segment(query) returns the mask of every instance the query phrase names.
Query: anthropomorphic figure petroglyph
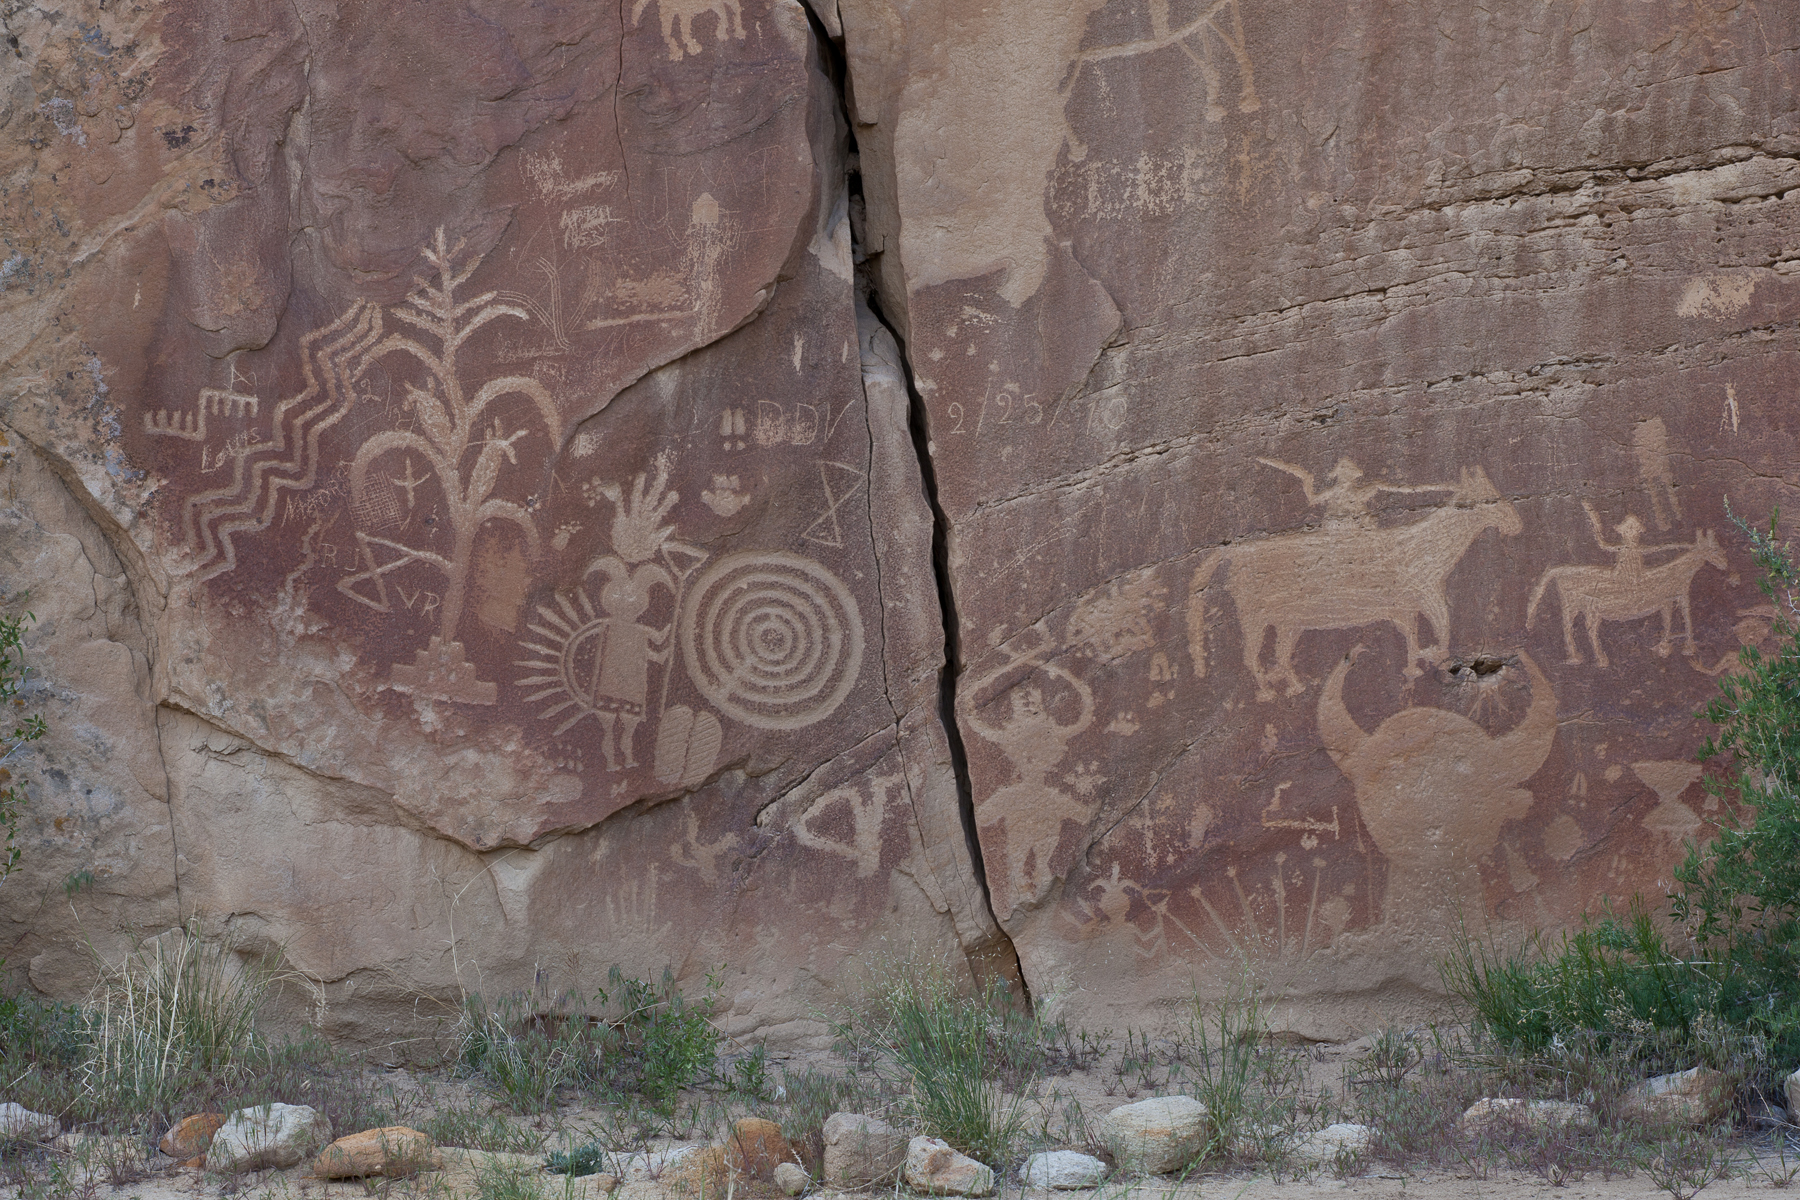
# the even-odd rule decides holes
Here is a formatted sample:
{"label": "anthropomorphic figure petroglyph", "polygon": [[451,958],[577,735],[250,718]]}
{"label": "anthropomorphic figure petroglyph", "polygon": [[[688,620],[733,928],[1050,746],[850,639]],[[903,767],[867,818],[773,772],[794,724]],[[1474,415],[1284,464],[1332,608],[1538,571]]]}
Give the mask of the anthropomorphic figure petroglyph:
{"label": "anthropomorphic figure petroglyph", "polygon": [[1258,462],[1294,476],[1301,481],[1308,504],[1315,507],[1323,506],[1326,526],[1373,526],[1374,516],[1368,505],[1378,493],[1412,493],[1454,491],[1456,485],[1402,485],[1366,480],[1360,467],[1351,459],[1342,456],[1326,477],[1330,486],[1318,489],[1312,472],[1296,465],[1260,456]]}
{"label": "anthropomorphic figure petroglyph", "polygon": [[[1710,530],[1697,532],[1692,546],[1641,547],[1636,543],[1643,526],[1630,516],[1616,526],[1622,542],[1609,546],[1602,538],[1600,546],[1616,555],[1614,566],[1567,565],[1546,569],[1528,599],[1526,628],[1534,626],[1537,607],[1547,593],[1554,591],[1560,604],[1568,664],[1583,663],[1573,628],[1578,620],[1583,624],[1593,649],[1596,664],[1603,669],[1610,664],[1598,637],[1602,621],[1629,621],[1659,613],[1662,619],[1662,637],[1655,647],[1656,654],[1667,657],[1673,646],[1672,623],[1674,611],[1680,610],[1684,626],[1684,653],[1695,654],[1689,597],[1694,577],[1704,565],[1727,570],[1727,559]],[[1643,567],[1643,555],[1666,550],[1682,550],[1678,558],[1653,568]],[[1595,519],[1597,539],[1603,533]]]}
{"label": "anthropomorphic figure petroglyph", "polygon": [[[1217,572],[1225,568],[1224,588],[1236,608],[1243,641],[1242,659],[1256,681],[1258,700],[1273,700],[1277,684],[1285,680],[1290,697],[1305,689],[1291,662],[1295,644],[1304,631],[1349,628],[1382,621],[1395,623],[1407,640],[1407,676],[1418,676],[1417,658],[1438,653],[1450,637],[1446,579],[1473,541],[1490,527],[1510,537],[1523,528],[1516,509],[1497,491],[1481,468],[1465,468],[1450,500],[1419,521],[1389,528],[1329,527],[1218,547],[1203,558],[1191,582],[1187,613],[1189,647],[1198,677],[1206,676],[1206,601]],[[1260,654],[1266,631],[1275,630],[1274,666],[1266,672],[1261,669]],[[1420,648],[1420,616],[1430,621],[1436,645]]]}
{"label": "anthropomorphic figure petroglyph", "polygon": [[[638,622],[651,603],[653,587],[661,586],[674,594],[674,583],[668,572],[658,564],[646,563],[633,570],[615,556],[597,558],[586,574],[603,573],[607,578],[599,593],[601,610],[607,615],[594,625],[587,693],[592,711],[603,727],[602,749],[609,770],[636,765],[633,745],[635,732],[644,719],[649,699],[649,665],[668,663],[673,621],[657,629]],[[615,748],[614,722],[618,725]]]}
{"label": "anthropomorphic figure petroglyph", "polygon": [[[1017,777],[982,802],[977,815],[985,845],[1004,846],[1005,877],[992,881],[995,912],[1003,918],[1020,906],[1043,898],[1053,878],[1052,858],[1061,840],[1065,821],[1083,821],[1092,815],[1092,805],[1050,782],[1050,773],[1064,758],[1070,741],[1091,726],[1095,709],[1092,691],[1080,678],[1047,658],[1056,646],[1049,640],[1029,651],[1007,655],[1005,661],[973,682],[959,707],[970,728],[999,747],[1013,766]],[[1006,716],[997,722],[984,718],[977,706],[1001,678],[1022,668],[1031,668],[1071,690],[1078,704],[1074,720],[1062,721],[1051,711],[1042,685],[1029,676],[1011,686]]]}
{"label": "anthropomorphic figure petroglyph", "polygon": [[[1318,710],[1319,729],[1328,754],[1354,785],[1362,821],[1387,861],[1387,887],[1382,913],[1386,924],[1424,929],[1457,913],[1474,920],[1485,911],[1478,860],[1497,846],[1503,824],[1526,815],[1534,799],[1522,785],[1544,764],[1556,736],[1556,701],[1549,682],[1530,657],[1521,652],[1518,656],[1531,685],[1528,711],[1511,730],[1495,737],[1461,714],[1434,707],[1409,707],[1385,719],[1373,732],[1365,732],[1346,708],[1342,689],[1356,653],[1340,662],[1324,684]],[[1504,685],[1510,666],[1488,677],[1490,688]]]}

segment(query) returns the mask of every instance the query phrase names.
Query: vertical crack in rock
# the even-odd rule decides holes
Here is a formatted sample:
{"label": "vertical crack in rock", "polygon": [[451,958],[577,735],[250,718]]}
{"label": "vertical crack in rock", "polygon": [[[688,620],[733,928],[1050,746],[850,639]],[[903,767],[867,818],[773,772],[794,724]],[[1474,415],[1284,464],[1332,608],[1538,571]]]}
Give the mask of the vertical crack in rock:
{"label": "vertical crack in rock", "polygon": [[[941,504],[930,446],[928,414],[916,382],[905,338],[883,311],[881,299],[863,259],[861,234],[864,222],[852,221],[857,293],[872,315],[894,338],[908,398],[909,432],[917,457],[924,492],[932,517],[932,564],[944,640],[944,660],[939,670],[938,715],[945,736],[957,791],[959,814],[969,860],[982,903],[992,920],[992,902],[974,812],[972,777],[956,711],[957,683],[963,668],[960,640],[960,622],[949,561],[949,518]],[[830,34],[810,0],[802,0],[829,79],[835,91],[847,144],[847,185],[853,210],[858,201],[864,203],[855,126],[847,95],[849,66],[842,46]],[[995,918],[993,944],[963,947],[975,977],[984,987],[995,981],[1007,986],[1011,997],[1028,1009],[1032,1000],[1014,944]]]}

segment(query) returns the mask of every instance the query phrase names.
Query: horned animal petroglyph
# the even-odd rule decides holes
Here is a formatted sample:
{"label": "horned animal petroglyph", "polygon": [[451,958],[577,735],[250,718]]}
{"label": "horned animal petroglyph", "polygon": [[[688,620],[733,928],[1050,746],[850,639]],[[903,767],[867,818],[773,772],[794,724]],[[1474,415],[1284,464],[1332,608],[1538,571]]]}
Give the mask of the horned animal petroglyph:
{"label": "horned animal petroglyph", "polygon": [[[1203,559],[1192,578],[1187,613],[1189,646],[1198,677],[1206,676],[1206,593],[1220,567],[1229,568],[1223,585],[1235,605],[1242,634],[1244,662],[1256,680],[1258,700],[1273,700],[1276,684],[1285,679],[1290,697],[1305,689],[1291,662],[1296,642],[1304,631],[1349,628],[1383,621],[1395,623],[1407,640],[1407,676],[1418,676],[1417,658],[1440,652],[1450,637],[1446,579],[1474,540],[1491,527],[1511,537],[1523,526],[1515,507],[1497,491],[1481,468],[1465,468],[1449,502],[1413,524],[1387,528],[1332,527],[1280,535],[1265,540],[1218,547]],[[1275,629],[1274,666],[1265,673],[1258,660],[1268,629]],[[1436,645],[1420,648],[1420,616],[1430,621]]]}
{"label": "horned animal petroglyph", "polygon": [[[1529,656],[1518,657],[1530,681],[1531,700],[1525,716],[1509,731],[1496,737],[1461,714],[1434,707],[1409,707],[1387,718],[1372,732],[1365,732],[1345,707],[1343,684],[1358,650],[1339,663],[1325,682],[1318,710],[1319,731],[1329,755],[1353,784],[1363,823],[1387,861],[1387,887],[1383,910],[1387,924],[1408,923],[1432,914],[1447,915],[1459,902],[1466,917],[1482,913],[1482,886],[1475,862],[1497,845],[1502,825],[1525,815],[1534,796],[1522,786],[1544,764],[1556,736],[1556,702],[1550,683]],[[1510,668],[1505,668],[1483,686],[1497,687]]]}

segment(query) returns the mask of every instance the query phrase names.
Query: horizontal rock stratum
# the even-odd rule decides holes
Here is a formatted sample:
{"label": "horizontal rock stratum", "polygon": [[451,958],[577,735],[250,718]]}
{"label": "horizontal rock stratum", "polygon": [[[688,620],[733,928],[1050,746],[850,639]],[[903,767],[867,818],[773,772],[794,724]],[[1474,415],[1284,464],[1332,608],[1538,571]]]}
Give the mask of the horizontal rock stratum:
{"label": "horizontal rock stratum", "polygon": [[138,7],[48,0],[9,16],[0,121],[8,210],[0,256],[0,604],[38,616],[27,642],[50,735],[17,763],[29,795],[21,867],[0,895],[7,968],[46,994],[83,993],[87,936],[153,934],[193,918],[247,949],[277,948],[324,990],[291,1015],[366,1044],[418,1034],[421,998],[522,986],[552,963],[554,989],[594,987],[608,971],[722,978],[728,1027],[795,1039],[892,946],[936,947],[1091,1024],[1146,1023],[1251,962],[1281,983],[1288,1026],[1325,1036],[1426,997],[1455,924],[1559,926],[1600,896],[1663,889],[1682,840],[1707,829],[1694,712],[1772,622],[1730,511],[1760,521],[1791,492],[1800,10],[1620,0],[1449,11],[1391,0],[947,4],[938,0],[650,0],[628,5],[445,6],[415,20],[353,0],[178,0]]}

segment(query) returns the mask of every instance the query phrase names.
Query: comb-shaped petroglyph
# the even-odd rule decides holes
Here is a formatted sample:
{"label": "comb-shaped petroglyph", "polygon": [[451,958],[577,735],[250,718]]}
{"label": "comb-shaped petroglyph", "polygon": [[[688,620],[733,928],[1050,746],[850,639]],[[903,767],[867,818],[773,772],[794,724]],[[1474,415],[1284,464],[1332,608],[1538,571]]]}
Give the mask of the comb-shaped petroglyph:
{"label": "comb-shaped petroglyph", "polygon": [[[1532,629],[1539,604],[1553,591],[1559,603],[1568,664],[1583,662],[1574,629],[1578,621],[1588,634],[1597,667],[1605,668],[1611,664],[1600,642],[1600,624],[1605,621],[1630,621],[1657,614],[1662,618],[1662,638],[1653,648],[1659,656],[1667,657],[1673,646],[1673,615],[1678,609],[1684,622],[1684,653],[1695,654],[1690,603],[1692,580],[1708,564],[1722,571],[1728,569],[1725,555],[1712,531],[1697,531],[1693,543],[1647,547],[1639,544],[1644,526],[1630,514],[1614,527],[1620,541],[1608,543],[1603,524],[1591,505],[1585,505],[1599,547],[1615,556],[1612,566],[1566,565],[1546,569],[1528,599],[1526,626]],[[1652,569],[1643,566],[1646,555],[1677,551],[1677,557]]]}
{"label": "comb-shaped petroglyph", "polygon": [[[1474,540],[1489,528],[1511,537],[1523,528],[1517,510],[1494,487],[1481,467],[1465,468],[1449,499],[1418,522],[1385,528],[1364,527],[1353,521],[1220,547],[1208,553],[1194,572],[1187,603],[1188,644],[1198,677],[1207,675],[1207,599],[1221,569],[1225,572],[1222,586],[1236,609],[1243,642],[1243,661],[1255,680],[1258,700],[1274,700],[1277,685],[1285,681],[1287,695],[1297,695],[1307,686],[1293,670],[1292,657],[1299,636],[1309,630],[1345,629],[1378,622],[1392,622],[1407,639],[1406,673],[1410,678],[1421,673],[1415,661],[1428,654],[1439,654],[1451,635],[1446,580]],[[1275,635],[1274,664],[1267,672],[1261,666],[1261,649],[1270,628]],[[1420,617],[1431,622],[1435,646],[1420,646]]]}
{"label": "comb-shaped petroglyph", "polygon": [[[1478,860],[1498,845],[1502,826],[1525,815],[1535,798],[1523,785],[1543,766],[1557,733],[1556,700],[1549,681],[1526,653],[1517,656],[1530,682],[1530,700],[1526,713],[1509,731],[1496,736],[1462,714],[1435,707],[1409,707],[1385,719],[1371,732],[1364,731],[1347,709],[1343,696],[1344,683],[1357,651],[1338,663],[1325,682],[1317,711],[1323,746],[1354,787],[1362,822],[1387,861],[1387,886],[1382,915],[1388,925],[1403,924],[1427,915],[1446,915],[1459,906],[1470,919],[1485,912]],[[1507,666],[1479,686],[1491,689],[1506,685]]]}
{"label": "comb-shaped petroglyph", "polygon": [[204,388],[199,391],[195,410],[191,412],[164,409],[142,414],[147,433],[195,441],[204,442],[208,436],[207,417],[211,415],[237,421],[256,416],[259,402],[256,396],[218,388]]}

